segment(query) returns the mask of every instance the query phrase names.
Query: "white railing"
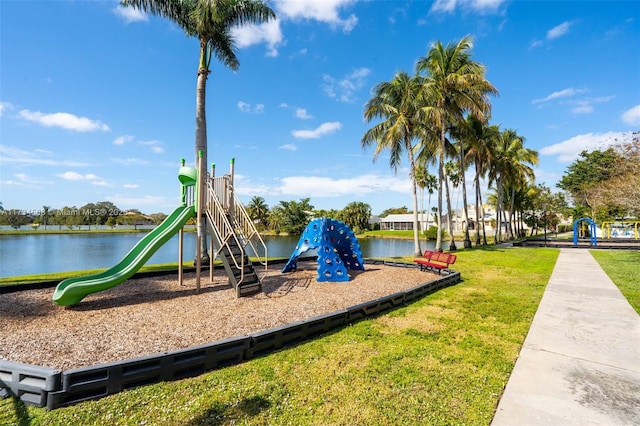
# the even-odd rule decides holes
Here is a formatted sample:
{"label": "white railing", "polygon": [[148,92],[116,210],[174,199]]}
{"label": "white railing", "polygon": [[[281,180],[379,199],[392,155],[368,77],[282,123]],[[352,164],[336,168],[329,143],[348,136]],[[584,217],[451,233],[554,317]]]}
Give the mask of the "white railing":
{"label": "white railing", "polygon": [[[259,279],[263,279],[267,272],[267,247],[257,230],[240,200],[235,196],[229,174],[218,177],[208,178],[205,201],[206,213],[209,220],[220,244],[229,248],[228,242],[232,239],[245,255],[246,248],[250,247],[259,264],[264,265],[264,275]],[[240,265],[234,257],[234,266],[242,270],[241,283],[244,278],[244,256],[242,256]]]}

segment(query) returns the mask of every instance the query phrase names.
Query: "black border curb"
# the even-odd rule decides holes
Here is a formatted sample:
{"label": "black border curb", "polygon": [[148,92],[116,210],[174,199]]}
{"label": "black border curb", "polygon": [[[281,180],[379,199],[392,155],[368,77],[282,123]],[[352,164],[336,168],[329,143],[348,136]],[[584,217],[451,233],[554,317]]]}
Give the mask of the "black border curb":
{"label": "black border curb", "polygon": [[[202,345],[110,363],[63,371],[44,367],[17,363],[0,359],[0,397],[16,397],[26,404],[53,409],[72,405],[89,400],[97,399],[129,389],[150,384],[198,376],[208,371],[246,361],[327,333],[366,318],[370,318],[417,300],[440,289],[459,283],[461,279],[460,272],[450,271],[436,280],[427,282],[409,289],[327,314],[243,336],[234,337]],[[418,268],[414,265],[395,262],[371,261],[365,263]]]}

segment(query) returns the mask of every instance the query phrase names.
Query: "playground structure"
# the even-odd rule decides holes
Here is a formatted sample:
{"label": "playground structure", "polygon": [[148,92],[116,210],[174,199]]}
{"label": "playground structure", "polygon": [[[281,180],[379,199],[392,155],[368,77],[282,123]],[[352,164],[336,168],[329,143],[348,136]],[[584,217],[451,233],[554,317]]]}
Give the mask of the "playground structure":
{"label": "playground structure", "polygon": [[591,246],[597,246],[596,224],[591,218],[585,217],[584,218],[580,218],[574,221],[574,228],[573,243],[577,246],[580,238],[589,238]]}
{"label": "playground structure", "polygon": [[602,223],[601,229],[597,228],[595,223],[591,218],[585,217],[574,221],[574,226],[573,243],[577,246],[580,239],[589,239],[590,245],[596,248],[597,244],[598,233],[600,233],[600,238],[606,240],[640,240],[639,232],[640,230],[640,221],[608,221]]}
{"label": "playground structure", "polygon": [[[202,155],[200,151],[198,169],[185,166],[183,158],[178,174],[178,179],[181,185],[181,205],[172,212],[164,221],[141,239],[117,265],[101,273],[80,277],[66,279],[59,283],[51,299],[57,304],[62,306],[78,304],[87,295],[106,290],[124,282],[133,276],[149,259],[157,250],[177,233],[179,234],[179,281],[182,286],[183,279],[183,228],[189,219],[196,217],[199,224],[201,218],[206,218],[207,231],[210,236],[210,280],[213,280],[214,260],[220,258],[231,285],[236,291],[236,297],[253,294],[262,290],[262,283],[267,271],[267,248],[240,201],[236,197],[233,186],[234,165],[235,161],[231,160],[230,174],[215,177],[215,165],[206,176],[205,182],[199,182],[198,170],[202,168]],[[198,226],[196,261],[196,285],[199,292],[201,279],[200,243],[203,236]],[[259,276],[247,254],[247,248],[250,248],[258,263],[264,267],[264,273]]]}
{"label": "playground structure", "polygon": [[603,238],[614,238],[633,239],[638,240],[639,238],[640,221],[611,221],[609,222],[602,222],[602,228]]}
{"label": "playground structure", "polygon": [[364,270],[364,264],[360,247],[354,233],[347,225],[340,221],[326,218],[319,218],[311,221],[304,230],[290,258],[282,270],[283,274],[297,269],[297,259],[304,253],[310,250],[317,250],[318,260],[317,275],[317,281],[343,282],[349,280],[348,270]]}

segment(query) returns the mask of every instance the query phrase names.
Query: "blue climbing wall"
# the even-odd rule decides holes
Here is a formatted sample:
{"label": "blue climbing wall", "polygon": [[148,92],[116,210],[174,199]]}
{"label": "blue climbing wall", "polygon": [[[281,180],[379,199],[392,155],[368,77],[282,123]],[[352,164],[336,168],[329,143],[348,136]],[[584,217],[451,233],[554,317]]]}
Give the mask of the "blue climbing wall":
{"label": "blue climbing wall", "polygon": [[318,273],[317,282],[326,281],[330,282],[349,281],[348,269],[353,270],[364,270],[364,264],[360,247],[355,235],[347,225],[340,221],[326,218],[312,220],[305,229],[296,247],[289,260],[281,272],[290,272],[297,269],[297,261],[299,256],[308,250],[317,249],[318,257]]}

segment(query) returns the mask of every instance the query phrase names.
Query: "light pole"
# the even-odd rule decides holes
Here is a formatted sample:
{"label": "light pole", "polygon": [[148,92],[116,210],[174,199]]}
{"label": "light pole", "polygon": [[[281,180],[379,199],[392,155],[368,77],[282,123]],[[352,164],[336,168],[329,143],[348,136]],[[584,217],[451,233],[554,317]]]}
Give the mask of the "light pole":
{"label": "light pole", "polygon": [[546,205],[543,205],[543,213],[544,231],[544,246],[547,247],[547,226],[546,209]]}

